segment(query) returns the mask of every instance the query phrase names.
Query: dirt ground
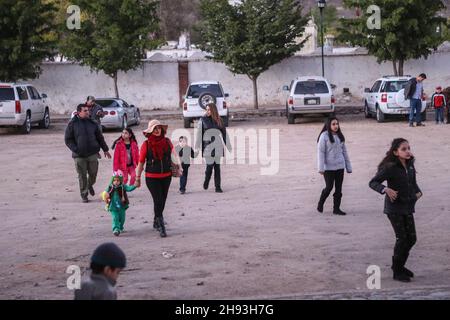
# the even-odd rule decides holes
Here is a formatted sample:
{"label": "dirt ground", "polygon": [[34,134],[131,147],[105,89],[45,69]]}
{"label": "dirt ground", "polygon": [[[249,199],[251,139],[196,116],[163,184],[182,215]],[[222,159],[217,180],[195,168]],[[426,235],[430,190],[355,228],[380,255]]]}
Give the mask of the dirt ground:
{"label": "dirt ground", "polygon": [[[74,164],[63,138],[65,124],[54,124],[50,130],[34,129],[28,137],[5,129],[0,130],[1,155],[0,208],[2,220],[0,227],[0,299],[72,299],[74,293],[66,288],[66,267],[77,264],[85,270],[92,252],[99,243],[115,241],[127,253],[128,267],[120,276],[118,284],[119,299],[231,299],[295,297],[316,293],[353,292],[368,293],[366,269],[370,265],[379,265],[382,273],[381,290],[390,290],[450,286],[450,229],[449,176],[450,162],[449,125],[436,126],[429,120],[426,127],[410,128],[402,120],[380,124],[361,115],[341,116],[341,124],[353,166],[353,173],[345,175],[342,208],[349,214],[345,217],[332,215],[332,197],[328,198],[323,215],[315,210],[320,191],[324,184],[323,179],[316,171],[316,140],[322,125],[322,119],[314,119],[288,126],[285,118],[270,118],[231,122],[231,128],[253,129],[271,128],[280,130],[280,166],[278,174],[269,176],[260,175],[260,165],[222,165],[222,180],[223,194],[216,194],[213,188],[205,192],[202,188],[204,165],[191,165],[187,194],[178,194],[179,180],[173,179],[165,212],[168,237],[163,239],[152,228],[152,200],[145,185],[131,194],[125,233],[117,238],[111,233],[111,219],[97,195],[88,205],[81,203]],[[383,197],[368,188],[368,183],[392,139],[401,136],[409,140],[417,160],[418,182],[424,193],[416,208],[416,222],[418,241],[412,251],[408,265],[417,275],[409,285],[393,281],[390,265],[395,236],[383,212]],[[101,159],[96,188],[98,194],[106,187],[112,168],[112,160]],[[104,134],[109,145],[121,133],[108,131]],[[169,131],[183,126],[181,121],[169,121]],[[143,141],[142,134],[137,134],[139,142]]]}

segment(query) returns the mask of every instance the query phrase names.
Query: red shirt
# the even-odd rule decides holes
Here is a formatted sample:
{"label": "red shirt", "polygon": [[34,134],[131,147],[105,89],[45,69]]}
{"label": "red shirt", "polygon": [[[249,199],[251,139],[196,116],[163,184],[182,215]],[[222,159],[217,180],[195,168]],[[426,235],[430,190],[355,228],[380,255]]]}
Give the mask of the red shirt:
{"label": "red shirt", "polygon": [[[148,142],[146,140],[141,146],[139,154],[139,163],[145,164],[146,163]],[[150,173],[146,172],[144,177],[155,178],[164,178],[168,177],[172,175],[171,171],[167,172],[161,173]],[[173,150],[173,146],[169,139],[168,141],[171,151]]]}

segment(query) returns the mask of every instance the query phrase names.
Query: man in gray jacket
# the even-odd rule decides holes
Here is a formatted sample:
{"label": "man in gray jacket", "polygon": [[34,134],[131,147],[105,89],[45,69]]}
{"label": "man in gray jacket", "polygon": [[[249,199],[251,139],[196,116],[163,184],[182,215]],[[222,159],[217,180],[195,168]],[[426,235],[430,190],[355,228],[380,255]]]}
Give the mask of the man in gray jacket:
{"label": "man in gray jacket", "polygon": [[423,85],[423,81],[427,78],[425,74],[421,73],[420,75],[415,78],[411,78],[405,86],[404,91],[405,100],[410,99],[410,105],[409,126],[413,128],[414,116],[415,114],[416,126],[424,126],[421,121],[422,96],[424,96]]}

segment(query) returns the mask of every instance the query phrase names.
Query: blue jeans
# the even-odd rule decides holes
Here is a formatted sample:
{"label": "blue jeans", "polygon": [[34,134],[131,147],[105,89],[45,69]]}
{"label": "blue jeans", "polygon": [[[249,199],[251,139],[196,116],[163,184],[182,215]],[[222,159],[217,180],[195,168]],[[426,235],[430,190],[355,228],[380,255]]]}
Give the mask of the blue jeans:
{"label": "blue jeans", "polygon": [[409,122],[411,125],[414,121],[414,113],[415,115],[415,122],[418,124],[422,123],[421,122],[421,110],[422,104],[421,99],[415,99],[411,98],[410,101],[410,109]]}
{"label": "blue jeans", "polygon": [[444,108],[442,107],[438,108],[436,108],[435,111],[435,119],[437,123],[440,122],[444,123]]}

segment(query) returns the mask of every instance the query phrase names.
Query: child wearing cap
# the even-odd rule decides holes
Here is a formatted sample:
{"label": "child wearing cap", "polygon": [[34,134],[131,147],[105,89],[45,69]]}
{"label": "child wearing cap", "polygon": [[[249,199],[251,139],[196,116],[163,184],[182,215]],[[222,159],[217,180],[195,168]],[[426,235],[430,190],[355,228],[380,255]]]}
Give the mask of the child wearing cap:
{"label": "child wearing cap", "polygon": [[431,104],[432,106],[435,110],[435,116],[436,124],[444,124],[444,109],[446,105],[446,98],[444,94],[442,92],[442,88],[443,87],[440,86],[436,87],[436,92],[432,95],[431,100]]}
{"label": "child wearing cap", "polygon": [[117,300],[117,293],[115,287],[118,277],[122,269],[126,267],[126,257],[123,251],[114,243],[104,243],[97,247],[93,253],[90,265],[91,273],[88,278],[82,281],[80,289],[75,290],[74,297],[75,300]]}
{"label": "child wearing cap", "polygon": [[124,227],[126,211],[129,206],[129,202],[127,192],[130,192],[136,189],[136,185],[127,185],[123,183],[123,176],[120,170],[113,173],[110,184],[105,191],[103,195],[106,202],[108,206],[108,210],[111,214],[113,219],[112,224],[112,228],[114,236],[118,236],[124,231]]}

